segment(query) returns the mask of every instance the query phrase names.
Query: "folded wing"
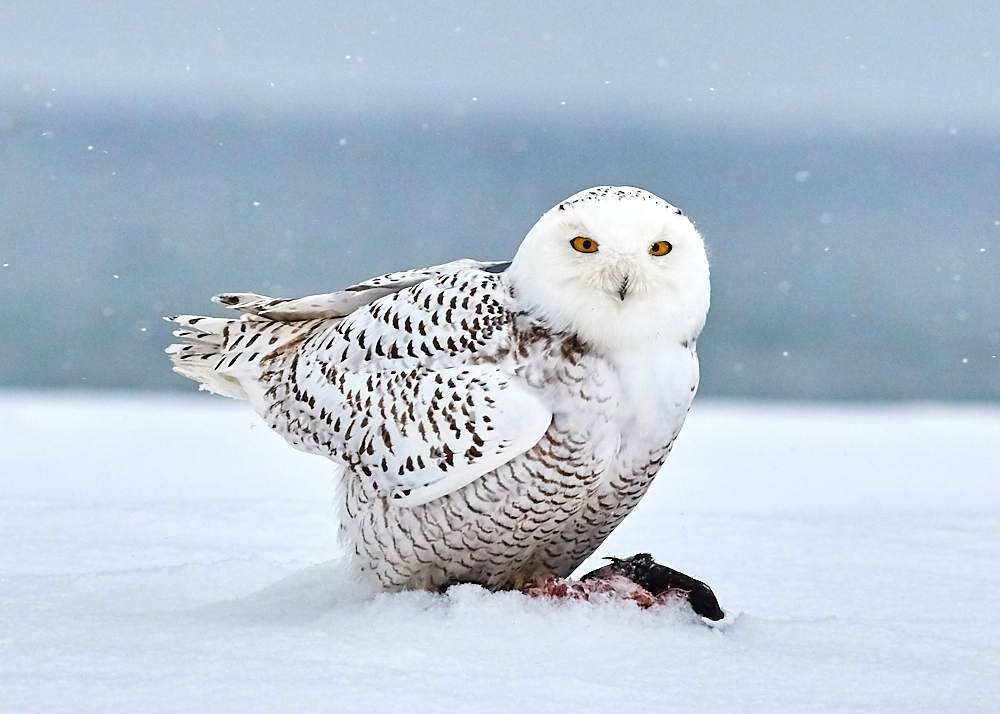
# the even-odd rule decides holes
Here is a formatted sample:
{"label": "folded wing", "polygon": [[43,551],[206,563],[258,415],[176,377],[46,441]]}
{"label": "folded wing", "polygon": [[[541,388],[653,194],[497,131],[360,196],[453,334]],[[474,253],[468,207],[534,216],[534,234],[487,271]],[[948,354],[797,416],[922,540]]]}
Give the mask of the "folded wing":
{"label": "folded wing", "polygon": [[[220,301],[244,312],[240,320],[204,320],[188,317],[177,318],[188,344],[171,346],[177,371],[200,380],[210,389],[247,398],[270,425],[296,448],[336,459],[360,478],[368,478],[400,506],[419,505],[462,487],[536,445],[551,424],[552,412],[515,373],[512,349],[512,317],[504,305],[504,289],[491,264],[465,261],[370,281],[340,292],[283,302],[243,293],[220,296]],[[213,382],[192,371],[192,364],[212,372]]]}

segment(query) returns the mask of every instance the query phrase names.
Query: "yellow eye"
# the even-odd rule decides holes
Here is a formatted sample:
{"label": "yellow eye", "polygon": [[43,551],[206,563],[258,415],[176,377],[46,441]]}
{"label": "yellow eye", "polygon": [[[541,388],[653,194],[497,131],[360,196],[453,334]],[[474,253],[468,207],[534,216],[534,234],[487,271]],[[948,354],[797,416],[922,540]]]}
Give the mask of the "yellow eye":
{"label": "yellow eye", "polygon": [[666,241],[657,241],[651,245],[648,251],[650,255],[657,256],[662,256],[668,254],[672,249],[672,245]]}
{"label": "yellow eye", "polygon": [[583,253],[594,253],[598,251],[598,243],[593,239],[581,236],[578,236],[570,241],[572,247],[577,251]]}

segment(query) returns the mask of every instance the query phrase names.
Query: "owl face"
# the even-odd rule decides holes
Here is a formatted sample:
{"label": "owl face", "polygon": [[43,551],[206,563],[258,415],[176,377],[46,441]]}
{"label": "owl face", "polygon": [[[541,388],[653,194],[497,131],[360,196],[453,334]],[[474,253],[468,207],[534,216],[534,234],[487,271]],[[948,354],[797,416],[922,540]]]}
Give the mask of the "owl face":
{"label": "owl face", "polygon": [[666,338],[685,340],[696,337],[703,325],[710,301],[709,270],[703,241],[692,223],[671,205],[644,190],[625,187],[599,187],[576,194],[547,212],[526,236],[506,276],[518,301],[523,301],[554,329],[571,331],[595,345],[613,346]]}

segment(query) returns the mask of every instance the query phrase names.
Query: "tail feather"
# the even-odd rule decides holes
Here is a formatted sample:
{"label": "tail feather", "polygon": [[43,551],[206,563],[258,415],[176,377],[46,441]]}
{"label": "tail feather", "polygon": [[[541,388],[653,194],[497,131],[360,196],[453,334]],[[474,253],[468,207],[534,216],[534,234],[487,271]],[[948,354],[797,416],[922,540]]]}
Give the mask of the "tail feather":
{"label": "tail feather", "polygon": [[229,328],[240,320],[215,318],[187,315],[164,318],[181,326],[173,334],[185,341],[170,345],[166,350],[172,359],[174,371],[199,383],[199,389],[238,399],[247,399],[247,395],[238,378],[220,371],[227,359],[225,345]]}
{"label": "tail feather", "polygon": [[261,362],[270,354],[285,347],[289,342],[299,339],[326,320],[313,320],[290,322],[270,320],[244,313],[240,318],[230,319],[186,315],[164,318],[181,326],[172,333],[183,341],[170,345],[166,350],[173,363],[174,371],[199,383],[199,388],[232,398],[245,400],[260,390]]}

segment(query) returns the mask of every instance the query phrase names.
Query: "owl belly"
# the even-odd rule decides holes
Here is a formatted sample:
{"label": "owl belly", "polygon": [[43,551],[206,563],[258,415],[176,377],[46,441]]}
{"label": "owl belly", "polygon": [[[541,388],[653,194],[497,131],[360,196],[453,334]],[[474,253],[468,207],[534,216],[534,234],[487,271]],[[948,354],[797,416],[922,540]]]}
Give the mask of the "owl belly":
{"label": "owl belly", "polygon": [[542,575],[567,576],[588,557],[637,504],[665,459],[694,394],[690,387],[691,372],[681,359],[669,371],[674,376],[665,389],[654,379],[642,379],[636,371],[625,374],[615,387],[630,399],[608,397],[588,408],[562,412],[558,409],[548,432],[534,448],[453,493],[420,506],[409,508],[393,504],[365,480],[348,478],[347,505],[344,523],[362,569],[374,574],[386,590],[441,589],[453,583],[475,582],[491,589],[516,589]]}
{"label": "owl belly", "polygon": [[607,429],[587,443],[556,420],[536,447],[461,489],[423,505],[410,508],[397,506],[358,479],[348,479],[346,525],[363,570],[374,573],[385,589],[439,589],[456,582],[476,582],[492,589],[514,588],[542,573],[569,574],[583,558],[581,540],[591,527],[581,519],[592,511],[586,504],[613,462],[618,437]]}

